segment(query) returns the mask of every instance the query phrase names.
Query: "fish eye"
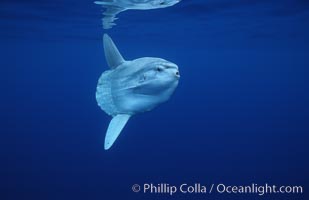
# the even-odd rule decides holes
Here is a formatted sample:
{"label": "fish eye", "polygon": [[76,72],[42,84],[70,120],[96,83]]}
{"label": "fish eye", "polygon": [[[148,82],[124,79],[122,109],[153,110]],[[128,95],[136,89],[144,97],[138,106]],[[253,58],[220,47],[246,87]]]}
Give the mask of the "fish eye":
{"label": "fish eye", "polygon": [[156,68],[156,71],[160,72],[164,70],[159,66]]}
{"label": "fish eye", "polygon": [[165,1],[163,0],[161,0],[159,3],[159,5],[165,5]]}

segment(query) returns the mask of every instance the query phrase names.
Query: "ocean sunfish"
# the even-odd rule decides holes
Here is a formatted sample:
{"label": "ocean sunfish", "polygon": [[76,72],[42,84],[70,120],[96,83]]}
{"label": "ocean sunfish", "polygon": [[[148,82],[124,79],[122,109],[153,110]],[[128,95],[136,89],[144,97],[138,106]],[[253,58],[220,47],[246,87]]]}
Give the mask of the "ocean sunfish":
{"label": "ocean sunfish", "polygon": [[94,3],[102,6],[105,10],[103,13],[104,16],[102,20],[104,29],[108,29],[113,28],[111,27],[115,25],[114,21],[117,20],[116,15],[123,11],[128,10],[145,10],[163,8],[172,6],[180,2],[182,0],[103,0],[99,1],[95,1]]}
{"label": "ocean sunfish", "polygon": [[160,104],[168,100],[176,89],[180,77],[177,64],[175,64],[160,58],[146,57],[140,58],[130,61],[125,61],[110,37],[106,33],[103,38],[105,57],[110,69],[104,72],[99,79],[96,92],[96,100],[101,109],[109,115],[113,117],[110,123],[106,133],[104,146],[105,150],[109,149],[113,144],[126,124],[130,117],[136,114],[152,110]]}

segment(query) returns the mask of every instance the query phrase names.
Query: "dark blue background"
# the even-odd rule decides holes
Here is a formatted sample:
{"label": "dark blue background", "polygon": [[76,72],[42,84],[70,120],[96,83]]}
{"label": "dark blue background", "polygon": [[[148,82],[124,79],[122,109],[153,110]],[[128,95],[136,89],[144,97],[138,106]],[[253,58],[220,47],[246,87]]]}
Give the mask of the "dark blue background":
{"label": "dark blue background", "polygon": [[127,11],[119,15],[118,25],[108,32],[112,37],[125,58],[130,59],[146,56],[162,57],[179,64],[181,76],[180,84],[170,101],[150,112],[132,118],[111,150],[105,152],[103,147],[105,132],[110,119],[96,104],[95,95],[97,81],[101,73],[107,69],[102,46],[101,9],[90,1],[0,0],[0,86],[1,90],[0,107],[0,195],[0,199],[40,199],[90,199],[94,200],[117,199],[170,199],[168,195],[134,194],[130,188],[135,183],[164,183],[175,184],[199,182],[203,184],[220,183],[235,185],[265,184],[288,185],[302,185],[306,192],[302,195],[267,195],[263,198],[255,195],[175,195],[173,199],[305,199],[308,187],[308,170],[309,96],[308,92],[309,40],[309,2],[304,0],[283,0],[279,1],[259,0],[208,0],[185,0],[171,8],[146,11]]}

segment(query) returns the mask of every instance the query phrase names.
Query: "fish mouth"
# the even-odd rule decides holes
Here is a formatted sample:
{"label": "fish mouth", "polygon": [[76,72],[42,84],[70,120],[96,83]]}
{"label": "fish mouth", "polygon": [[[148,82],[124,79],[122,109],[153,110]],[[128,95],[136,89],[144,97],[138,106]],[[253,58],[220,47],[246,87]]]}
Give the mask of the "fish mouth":
{"label": "fish mouth", "polygon": [[180,74],[179,71],[176,71],[175,76],[179,79],[180,78]]}
{"label": "fish mouth", "polygon": [[176,64],[168,62],[169,63],[162,63],[162,64],[165,68],[174,71],[172,72],[177,79],[177,81],[180,77],[180,74],[178,68],[178,66]]}

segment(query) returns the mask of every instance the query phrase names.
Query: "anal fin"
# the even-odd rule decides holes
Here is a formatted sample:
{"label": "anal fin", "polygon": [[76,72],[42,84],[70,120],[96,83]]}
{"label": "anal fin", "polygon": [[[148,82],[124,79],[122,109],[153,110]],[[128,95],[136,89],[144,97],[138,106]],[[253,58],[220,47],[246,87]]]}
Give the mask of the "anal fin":
{"label": "anal fin", "polygon": [[124,114],[119,114],[114,117],[113,118],[110,123],[105,137],[105,141],[104,146],[105,150],[106,150],[110,149],[113,144],[116,140],[117,138],[120,134],[122,130],[131,116],[132,115]]}

